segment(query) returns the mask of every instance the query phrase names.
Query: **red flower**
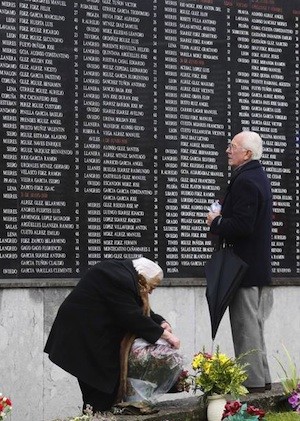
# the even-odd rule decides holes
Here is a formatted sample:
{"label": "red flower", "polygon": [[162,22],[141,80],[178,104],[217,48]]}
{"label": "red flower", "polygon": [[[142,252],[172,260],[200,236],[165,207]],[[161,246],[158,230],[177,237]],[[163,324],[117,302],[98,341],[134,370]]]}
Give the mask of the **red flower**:
{"label": "red flower", "polygon": [[265,415],[265,411],[264,411],[260,409],[250,405],[250,406],[247,407],[247,413],[251,414],[249,415],[254,415],[259,417],[259,419],[263,419],[263,418]]}
{"label": "red flower", "polygon": [[188,370],[182,370],[180,374],[180,377],[184,378],[188,378],[189,376]]}
{"label": "red flower", "polygon": [[222,416],[222,420],[223,419],[230,416],[231,415],[233,415],[239,411],[242,405],[239,401],[228,401],[225,405],[224,411]]}
{"label": "red flower", "polygon": [[241,417],[246,419],[247,418],[246,413],[258,420],[264,421],[265,411],[262,410],[251,405],[247,406],[246,403],[242,404],[241,405],[240,401],[236,400],[237,401],[228,401],[225,405],[224,411],[222,416],[222,420],[226,419],[226,420],[231,416],[232,418],[236,414],[240,412],[241,412]]}
{"label": "red flower", "polygon": [[12,403],[10,399],[8,398],[6,399],[6,403],[8,406],[12,406]]}

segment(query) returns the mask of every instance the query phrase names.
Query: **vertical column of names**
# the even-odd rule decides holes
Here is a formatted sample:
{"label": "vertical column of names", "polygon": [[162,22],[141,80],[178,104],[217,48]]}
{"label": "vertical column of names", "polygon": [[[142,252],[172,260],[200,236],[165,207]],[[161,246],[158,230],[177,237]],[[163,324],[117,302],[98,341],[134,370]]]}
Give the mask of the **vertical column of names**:
{"label": "vertical column of names", "polygon": [[287,240],[292,241],[292,234],[288,235],[288,227],[292,222],[292,206],[294,191],[294,185],[290,183],[291,175],[294,171],[294,163],[290,160],[283,160],[283,156],[294,156],[294,146],[290,140],[294,135],[294,108],[288,106],[291,101],[291,88],[294,84],[294,80],[290,76],[290,70],[293,66],[285,60],[286,55],[295,50],[293,44],[294,40],[293,29],[285,19],[281,5],[273,6],[263,3],[257,12],[257,4],[252,4],[251,19],[251,94],[250,100],[251,108],[251,119],[252,129],[260,133],[264,140],[264,151],[262,162],[270,177],[274,202],[274,212],[275,216],[273,225],[272,262],[274,274],[291,273],[293,255],[287,249]]}
{"label": "vertical column of names", "polygon": [[161,228],[159,235],[159,239],[160,249],[165,257],[166,274],[175,274],[179,272],[179,243],[180,233],[178,229],[179,221],[179,210],[180,144],[178,118],[180,114],[179,107],[179,94],[178,61],[179,48],[178,29],[179,2],[174,0],[165,0],[165,2],[159,2],[158,28],[159,46],[158,55],[161,65],[158,76],[159,93],[158,108],[158,130],[160,163],[159,192],[160,200],[159,225]]}
{"label": "vertical column of names", "polygon": [[158,141],[158,0],[153,0],[153,102],[153,123],[154,155],[154,171],[153,175],[154,187],[154,239],[153,247],[154,255],[155,262],[159,260],[159,254],[160,250],[159,245],[158,231],[159,227],[159,191],[158,158],[158,154],[159,154],[157,145]]}
{"label": "vertical column of names", "polygon": [[[226,71],[227,81],[226,91],[227,93],[227,132],[228,140],[230,140],[233,136],[231,122],[232,116],[231,91],[232,87],[231,82],[231,74],[230,65],[229,65]],[[231,20],[231,9],[232,5],[230,2],[227,8],[226,6],[226,54],[227,60],[229,64],[231,63],[231,38],[230,34]]]}
{"label": "vertical column of names", "polygon": [[1,117],[0,124],[1,140],[0,147],[2,162],[0,177],[0,190],[2,207],[1,208],[1,227],[0,250],[1,274],[5,277],[10,275],[14,276],[20,274],[17,268],[18,256],[18,188],[18,113],[18,95],[17,90],[18,78],[17,29],[17,1],[0,1],[0,8],[1,15],[0,28],[0,113]]}
{"label": "vertical column of names", "polygon": [[[78,55],[79,77],[78,96],[80,107],[78,126],[79,138],[77,145],[81,155],[75,161],[79,161],[79,176],[78,181],[80,194],[83,194],[84,200],[80,200],[79,207],[81,235],[79,240],[80,244],[80,262],[83,268],[96,263],[102,259],[102,156],[101,148],[102,112],[102,77],[101,60],[102,56],[101,49],[101,26],[102,22],[101,1],[87,0],[79,3],[78,18],[79,34],[78,38],[79,50]],[[82,228],[86,223],[86,229],[83,233]]]}
{"label": "vertical column of names", "polygon": [[72,248],[74,224],[73,214],[69,211],[73,209],[72,178],[66,176],[73,168],[73,121],[72,79],[68,70],[69,78],[66,82],[65,73],[71,58],[68,50],[72,50],[73,26],[66,12],[67,6],[65,1],[60,1],[58,6],[53,6],[42,1],[24,1],[19,3],[19,81],[20,162],[20,238],[21,274],[35,274],[42,276],[71,274],[73,270],[73,252],[68,253]]}
{"label": "vertical column of names", "polygon": [[231,120],[230,125],[231,133],[230,138],[243,129],[244,130],[250,130],[251,113],[249,100],[250,96],[251,75],[250,66],[250,48],[251,42],[250,37],[251,15],[246,2],[241,2],[238,8],[231,8],[231,17],[229,14],[229,9],[227,9],[227,23],[228,27],[227,34],[227,46],[230,42],[228,52],[230,61],[228,83],[229,83],[228,90],[229,97],[228,104],[230,104]]}
{"label": "vertical column of names", "polygon": [[[205,217],[209,204],[219,197],[221,188],[220,184],[224,179],[224,166],[220,165],[224,152],[222,145],[226,145],[226,116],[225,112],[227,100],[226,93],[226,68],[220,64],[224,59],[226,26],[222,18],[223,9],[213,3],[180,1],[180,16],[181,22],[179,31],[180,39],[180,89],[179,93],[180,101],[180,118],[181,122],[180,135],[180,209],[180,231],[181,235],[180,244],[180,263],[186,274],[192,273],[195,266],[202,266],[209,257],[212,251],[211,242],[207,237],[207,227],[205,223]],[[221,44],[218,39],[224,40]]]}
{"label": "vertical column of names", "polygon": [[79,124],[79,4],[75,1],[73,5],[74,33],[74,118],[75,116],[74,125],[74,176],[75,210],[75,228],[74,232],[75,238],[75,266],[74,270],[76,274],[80,273],[80,269],[81,261],[80,257],[81,253],[80,243],[82,239],[80,232],[80,203],[78,197],[80,193],[80,178],[81,174],[80,167],[80,147]]}
{"label": "vertical column of names", "polygon": [[264,1],[249,4],[241,1],[238,8],[232,9],[231,32],[231,62],[230,69],[231,73],[230,84],[232,108],[232,127],[233,135],[241,130],[250,130],[257,131],[262,136],[264,143],[264,153],[262,162],[270,176],[274,200],[274,209],[275,219],[273,225],[273,242],[272,249],[274,274],[285,273],[291,273],[293,255],[285,252],[287,243],[289,225],[292,224],[292,206],[294,191],[294,187],[290,182],[294,169],[294,161],[283,158],[291,154],[294,147],[289,140],[293,135],[291,131],[295,123],[294,106],[289,105],[295,102],[293,90],[294,80],[290,75],[293,65],[284,58],[293,53],[294,46],[293,27],[292,21],[286,20],[280,2],[276,4]]}
{"label": "vertical column of names", "polygon": [[300,274],[300,108],[299,104],[300,96],[300,34],[300,10],[294,9],[295,21],[295,83],[296,87],[295,92],[295,123],[296,131],[295,129],[296,157],[296,169],[295,173],[296,183],[295,207],[296,229],[296,274]]}
{"label": "vertical column of names", "polygon": [[103,98],[102,109],[103,131],[102,145],[103,157],[103,195],[102,199],[103,215],[103,258],[130,258],[153,252],[154,217],[153,194],[153,153],[154,149],[153,114],[153,15],[153,2],[142,1],[106,0],[102,2],[102,84]]}

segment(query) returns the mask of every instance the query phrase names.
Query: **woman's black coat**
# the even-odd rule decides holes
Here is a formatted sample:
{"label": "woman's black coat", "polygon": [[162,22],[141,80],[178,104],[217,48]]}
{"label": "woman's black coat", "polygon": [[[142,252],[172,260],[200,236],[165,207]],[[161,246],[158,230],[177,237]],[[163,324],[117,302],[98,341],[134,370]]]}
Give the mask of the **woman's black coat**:
{"label": "woman's black coat", "polygon": [[272,195],[269,180],[262,166],[259,161],[254,160],[247,163],[234,172],[228,187],[222,206],[222,218],[215,218],[212,223],[210,229],[211,233],[219,235],[220,239],[225,239],[226,242],[233,245],[235,253],[243,259],[249,266],[240,286],[242,287],[259,286],[259,287],[270,284],[271,280],[271,239],[272,217]]}
{"label": "woman's black coat", "polygon": [[107,260],[97,264],[89,270],[61,305],[49,335],[44,351],[49,354],[50,360],[84,382],[106,393],[112,393],[119,381],[120,369],[119,354],[121,341],[127,331],[133,333],[151,343],[155,343],[164,331],[160,324],[164,319],[151,311],[151,317],[144,316],[142,310],[142,302],[139,294],[138,283],[138,274],[134,268],[131,260]]}

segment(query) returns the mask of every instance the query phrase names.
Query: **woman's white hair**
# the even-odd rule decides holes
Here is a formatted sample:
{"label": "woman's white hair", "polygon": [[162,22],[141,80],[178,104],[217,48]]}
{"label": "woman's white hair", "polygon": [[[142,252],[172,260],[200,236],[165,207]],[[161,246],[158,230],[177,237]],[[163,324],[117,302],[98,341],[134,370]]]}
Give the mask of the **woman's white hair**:
{"label": "woman's white hair", "polygon": [[258,160],[261,158],[263,150],[262,144],[262,140],[258,133],[257,133],[253,131],[243,131],[242,133],[241,142],[241,146],[246,149],[251,151],[252,155],[251,159],[254,160]]}
{"label": "woman's white hair", "polygon": [[145,278],[147,282],[157,277],[161,281],[163,278],[163,271],[159,265],[152,261],[146,258],[142,257],[132,260],[134,268],[135,268],[137,272]]}

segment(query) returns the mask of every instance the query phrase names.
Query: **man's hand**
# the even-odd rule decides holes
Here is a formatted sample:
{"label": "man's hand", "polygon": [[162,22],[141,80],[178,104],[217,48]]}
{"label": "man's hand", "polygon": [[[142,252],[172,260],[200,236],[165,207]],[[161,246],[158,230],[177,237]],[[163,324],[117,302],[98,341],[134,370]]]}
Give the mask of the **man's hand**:
{"label": "man's hand", "polygon": [[206,224],[209,226],[211,226],[213,220],[217,217],[221,215],[222,214],[218,211],[216,212],[212,212],[210,211],[207,215]]}

